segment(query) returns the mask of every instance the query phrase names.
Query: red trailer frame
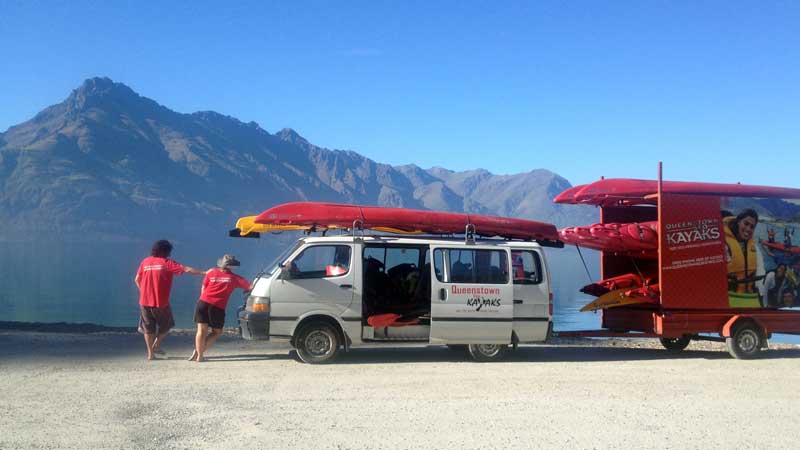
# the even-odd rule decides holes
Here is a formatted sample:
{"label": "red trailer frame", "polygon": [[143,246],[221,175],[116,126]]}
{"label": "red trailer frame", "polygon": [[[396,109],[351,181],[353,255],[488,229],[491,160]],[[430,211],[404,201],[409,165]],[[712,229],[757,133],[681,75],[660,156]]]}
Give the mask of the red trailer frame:
{"label": "red trailer frame", "polygon": [[[605,279],[629,273],[657,273],[661,292],[657,303],[614,307],[602,310],[601,330],[590,330],[555,333],[562,337],[627,337],[660,338],[665,347],[671,350],[683,350],[692,339],[725,341],[731,354],[738,358],[755,357],[774,333],[800,334],[800,311],[764,307],[759,304],[741,307],[729,293],[723,218],[721,214],[721,202],[730,197],[781,198],[800,198],[800,189],[697,183],[661,182],[661,164],[657,181],[635,180],[606,180],[566,191],[555,200],[561,203],[590,203],[600,207],[600,224],[657,221],[659,234],[658,259],[637,258],[635,254],[601,251],[601,278]],[[717,333],[719,337],[701,335]]]}

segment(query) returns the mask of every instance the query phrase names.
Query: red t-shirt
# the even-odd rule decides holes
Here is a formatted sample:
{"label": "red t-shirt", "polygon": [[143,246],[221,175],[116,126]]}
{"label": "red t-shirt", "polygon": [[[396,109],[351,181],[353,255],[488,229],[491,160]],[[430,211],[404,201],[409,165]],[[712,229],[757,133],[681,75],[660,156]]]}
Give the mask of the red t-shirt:
{"label": "red t-shirt", "polygon": [[238,288],[247,289],[250,287],[250,282],[240,276],[228,271],[228,272],[218,269],[213,269],[205,275],[202,285],[204,289],[200,299],[205,302],[222,309],[226,307],[230,296],[234,289]]}
{"label": "red t-shirt", "polygon": [[150,256],[141,261],[137,274],[139,279],[140,293],[140,298],[139,302],[142,306],[163,308],[169,305],[169,298],[172,285],[173,275],[180,275],[184,273],[184,266],[170,259]]}

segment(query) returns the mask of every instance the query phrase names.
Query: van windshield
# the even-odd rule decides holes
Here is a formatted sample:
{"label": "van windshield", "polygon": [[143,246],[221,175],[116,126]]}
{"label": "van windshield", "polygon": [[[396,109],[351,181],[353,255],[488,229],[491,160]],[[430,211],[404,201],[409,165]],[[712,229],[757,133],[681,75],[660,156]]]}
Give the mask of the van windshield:
{"label": "van windshield", "polygon": [[280,265],[288,259],[288,257],[304,243],[302,240],[298,240],[294,245],[289,247],[278,256],[268,265],[263,269],[262,275],[270,276],[276,272],[280,267]]}

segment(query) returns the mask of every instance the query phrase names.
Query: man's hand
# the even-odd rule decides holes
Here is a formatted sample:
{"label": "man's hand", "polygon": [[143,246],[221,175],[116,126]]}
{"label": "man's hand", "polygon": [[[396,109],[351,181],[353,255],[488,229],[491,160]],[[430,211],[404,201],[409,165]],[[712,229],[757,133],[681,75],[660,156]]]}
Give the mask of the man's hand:
{"label": "man's hand", "polygon": [[209,271],[202,271],[192,268],[193,267],[184,266],[184,272],[186,272],[198,275],[204,275]]}

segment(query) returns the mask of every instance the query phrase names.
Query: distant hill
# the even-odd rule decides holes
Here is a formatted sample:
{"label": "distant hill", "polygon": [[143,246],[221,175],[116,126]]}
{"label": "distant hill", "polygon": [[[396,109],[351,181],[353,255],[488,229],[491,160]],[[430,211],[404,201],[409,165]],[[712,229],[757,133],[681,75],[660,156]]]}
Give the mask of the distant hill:
{"label": "distant hill", "polygon": [[[289,128],[270,134],[254,122],[245,123],[213,111],[179,114],[107,78],[93,78],[86,81],[63,101],[40,112],[34,118],[0,133],[0,240],[23,240],[41,233],[77,239],[112,239],[148,237],[175,230],[194,238],[230,229],[237,217],[257,213],[274,204],[288,201],[309,200],[471,212],[527,218],[552,222],[560,226],[593,222],[598,217],[594,208],[556,205],[550,200],[571,184],[551,171],[540,169],[513,175],[495,175],[481,169],[459,173],[438,167],[425,170],[412,164],[395,167],[372,160],[352,151],[331,150],[316,146]],[[534,154],[519,164],[536,166]]]}

